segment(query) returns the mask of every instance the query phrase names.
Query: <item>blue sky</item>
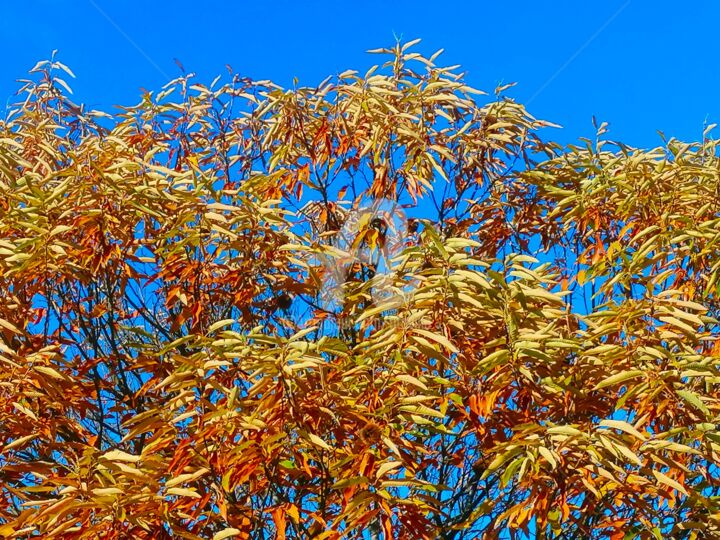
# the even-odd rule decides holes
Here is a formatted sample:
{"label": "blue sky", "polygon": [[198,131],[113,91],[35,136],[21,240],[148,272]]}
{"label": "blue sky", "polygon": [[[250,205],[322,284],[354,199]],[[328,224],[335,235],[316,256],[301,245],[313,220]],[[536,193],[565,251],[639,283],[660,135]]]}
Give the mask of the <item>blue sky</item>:
{"label": "blue sky", "polygon": [[88,0],[0,0],[0,101],[3,105],[17,88],[16,81],[39,60],[48,58],[54,48],[59,50],[58,59],[73,69],[79,79],[72,82],[76,99],[94,108],[108,109],[114,104],[136,103],[141,87],[154,90],[179,73],[174,57],[208,83],[229,64],[239,73],[288,85],[296,76],[301,84],[316,84],[329,74],[368,67],[380,58],[363,52],[371,48],[392,45],[396,35],[406,41],[422,37],[418,51],[429,54],[442,47],[446,64],[460,64],[467,70],[468,83],[491,92],[500,81],[519,83],[508,94],[526,104],[533,115],[562,124],[565,129],[552,135],[565,143],[592,134],[591,116],[610,123],[610,137],[639,147],[660,144],[656,129],[687,140],[700,138],[704,121],[720,123],[719,83],[720,43],[715,34],[720,15],[720,2],[713,0],[675,2],[640,0],[615,0],[590,2],[470,1],[318,1],[230,2],[177,0],[173,2]]}

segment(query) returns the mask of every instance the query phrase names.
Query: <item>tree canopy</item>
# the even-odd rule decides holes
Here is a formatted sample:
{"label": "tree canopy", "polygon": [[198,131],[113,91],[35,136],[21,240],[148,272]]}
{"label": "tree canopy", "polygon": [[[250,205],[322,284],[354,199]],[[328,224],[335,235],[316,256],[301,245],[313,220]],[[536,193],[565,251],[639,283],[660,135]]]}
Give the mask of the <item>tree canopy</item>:
{"label": "tree canopy", "polygon": [[605,124],[575,146],[552,143],[553,124],[535,118],[500,87],[492,96],[468,87],[459,69],[412,52],[413,42],[378,51],[384,62],[363,74],[348,70],[313,87],[285,88],[231,74],[204,85],[188,73],[113,115],[73,103],[67,80],[73,72],[54,58],[36,65],[0,129],[0,535],[8,538],[284,539],[397,538],[710,538],[720,536],[720,401],[720,280],[720,161],[709,128],[700,142],[665,141],[658,149],[636,149],[608,139]]}

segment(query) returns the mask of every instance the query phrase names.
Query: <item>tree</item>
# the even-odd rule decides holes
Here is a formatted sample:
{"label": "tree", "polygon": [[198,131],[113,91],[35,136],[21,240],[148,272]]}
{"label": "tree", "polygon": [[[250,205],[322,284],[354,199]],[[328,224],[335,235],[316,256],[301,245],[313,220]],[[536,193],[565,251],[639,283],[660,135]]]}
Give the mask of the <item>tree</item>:
{"label": "tree", "polygon": [[205,87],[187,74],[113,116],[72,103],[64,77],[73,73],[56,59],[39,63],[22,89],[23,98],[0,125],[0,353],[0,534],[10,538],[523,538],[710,538],[719,534],[718,336],[720,161],[708,130],[700,144],[668,140],[663,148],[642,151],[608,141],[600,125],[595,140],[567,148],[542,140],[538,131],[553,124],[537,120],[500,90],[482,105],[455,67],[444,68],[412,51],[410,43],[378,51],[390,60],[362,75],[349,70],[312,88],[286,89],[232,75]]}

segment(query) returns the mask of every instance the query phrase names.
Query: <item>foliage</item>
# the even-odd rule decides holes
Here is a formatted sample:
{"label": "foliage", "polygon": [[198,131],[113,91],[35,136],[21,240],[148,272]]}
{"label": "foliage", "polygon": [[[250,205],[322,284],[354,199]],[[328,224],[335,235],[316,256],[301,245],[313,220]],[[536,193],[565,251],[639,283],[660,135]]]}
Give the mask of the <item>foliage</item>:
{"label": "foliage", "polygon": [[481,105],[458,71],[409,51],[412,43],[378,51],[390,60],[362,75],[348,71],[311,88],[290,89],[230,75],[228,82],[202,86],[187,74],[113,116],[73,104],[64,77],[73,73],[56,59],[38,64],[22,90],[23,99],[0,125],[0,471],[0,534],[8,538],[468,538],[534,535],[550,538],[699,538],[720,535],[718,358],[720,162],[708,134],[696,145],[673,141],[647,152],[608,142],[600,125],[596,140],[565,148],[541,140],[537,131],[552,124],[537,120],[501,92]]}

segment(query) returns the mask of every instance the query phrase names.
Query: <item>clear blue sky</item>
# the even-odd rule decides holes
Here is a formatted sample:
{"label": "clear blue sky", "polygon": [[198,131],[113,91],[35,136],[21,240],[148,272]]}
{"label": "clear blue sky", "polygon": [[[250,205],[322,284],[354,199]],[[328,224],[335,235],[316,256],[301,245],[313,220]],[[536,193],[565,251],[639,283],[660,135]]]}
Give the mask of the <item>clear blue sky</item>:
{"label": "clear blue sky", "polygon": [[576,1],[412,1],[398,0],[227,2],[177,0],[172,2],[89,0],[0,0],[0,104],[17,89],[17,80],[40,59],[47,59],[54,48],[59,50],[58,58],[73,69],[79,79],[72,82],[76,99],[97,109],[137,102],[140,87],[156,89],[179,73],[174,57],[208,83],[229,64],[241,74],[289,85],[295,76],[303,84],[315,84],[327,75],[351,68],[365,69],[380,58],[363,53],[367,49],[394,44],[394,34],[406,41],[418,37],[424,39],[417,50],[429,54],[442,47],[446,64],[462,64],[472,85],[491,92],[499,81],[519,83],[508,94],[525,103],[534,115],[562,124],[565,130],[553,135],[564,142],[592,134],[591,115],[611,124],[610,137],[638,146],[659,145],[657,130],[688,140],[700,138],[704,120],[720,123],[720,41],[716,33],[720,17],[720,2],[709,0],[678,2],[640,0]]}

